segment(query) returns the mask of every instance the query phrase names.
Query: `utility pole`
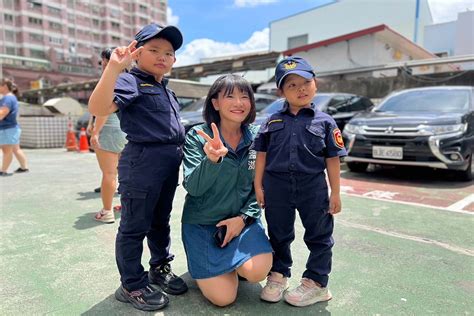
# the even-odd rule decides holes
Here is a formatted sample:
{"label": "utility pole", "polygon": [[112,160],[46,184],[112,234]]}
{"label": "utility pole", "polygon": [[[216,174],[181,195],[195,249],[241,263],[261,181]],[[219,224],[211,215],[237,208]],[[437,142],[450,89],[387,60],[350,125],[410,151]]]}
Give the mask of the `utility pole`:
{"label": "utility pole", "polygon": [[418,32],[419,18],[420,0],[415,0],[416,2],[415,19],[413,43],[417,43],[418,37]]}

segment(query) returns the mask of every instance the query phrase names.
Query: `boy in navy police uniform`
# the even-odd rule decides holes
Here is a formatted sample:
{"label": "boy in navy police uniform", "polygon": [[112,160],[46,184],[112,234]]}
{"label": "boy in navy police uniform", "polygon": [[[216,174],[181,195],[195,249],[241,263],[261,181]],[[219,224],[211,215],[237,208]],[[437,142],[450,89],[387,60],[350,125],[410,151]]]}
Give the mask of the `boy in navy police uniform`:
{"label": "boy in navy police uniform", "polygon": [[[262,125],[253,145],[257,152],[256,171],[254,184],[258,203],[264,208],[270,240],[274,252],[272,268],[266,284],[261,294],[261,299],[270,302],[279,302],[288,286],[287,280],[291,275],[292,260],[290,246],[295,237],[294,225],[295,219],[295,210],[297,208],[305,230],[304,240],[310,252],[301,283],[297,288],[285,293],[285,301],[296,306],[305,306],[333,298],[327,287],[331,265],[333,238],[333,215],[341,211],[340,188],[340,164],[339,157],[346,154],[340,131],[332,117],[313,108],[312,102],[317,90],[315,74],[312,68],[304,59],[295,56],[286,58],[277,65],[275,75],[277,86],[286,100],[282,110],[274,114]],[[326,168],[332,193],[329,198],[324,169]]]}
{"label": "boy in navy police uniform", "polygon": [[[170,245],[170,213],[178,179],[179,167],[183,157],[182,149],[185,133],[179,117],[179,106],[175,95],[167,86],[167,81],[163,76],[171,70],[175,60],[175,52],[183,43],[182,33],[176,27],[151,24],[146,26],[135,35],[135,40],[128,46],[115,49],[106,68],[89,101],[89,111],[96,116],[106,115],[118,111],[122,129],[127,135],[128,143],[122,153],[118,168],[122,209],[121,220],[116,239],[116,259],[121,278],[121,285],[115,293],[116,300],[132,303],[135,308],[142,310],[156,310],[168,305],[169,299],[165,294],[149,285],[150,282],[159,285],[164,292],[171,294],[181,294],[187,291],[187,286],[183,280],[172,273],[169,263],[174,257],[169,251]],[[146,272],[141,264],[143,240],[146,236],[151,255],[150,272]],[[122,71],[131,65],[133,59],[137,65],[126,74]]]}

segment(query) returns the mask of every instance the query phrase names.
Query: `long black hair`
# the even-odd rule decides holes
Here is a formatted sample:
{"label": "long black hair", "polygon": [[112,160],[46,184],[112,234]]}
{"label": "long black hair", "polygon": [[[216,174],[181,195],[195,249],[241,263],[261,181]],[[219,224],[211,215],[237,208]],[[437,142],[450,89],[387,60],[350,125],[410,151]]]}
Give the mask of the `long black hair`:
{"label": "long black hair", "polygon": [[250,83],[241,76],[233,74],[229,74],[218,77],[210,88],[204,105],[203,113],[203,117],[207,124],[216,123],[217,125],[220,121],[220,116],[218,111],[214,107],[212,103],[212,99],[217,99],[219,92],[224,91],[225,96],[231,94],[234,90],[236,88],[249,96],[251,105],[250,112],[242,123],[244,125],[252,123],[255,119],[256,115],[255,98]]}

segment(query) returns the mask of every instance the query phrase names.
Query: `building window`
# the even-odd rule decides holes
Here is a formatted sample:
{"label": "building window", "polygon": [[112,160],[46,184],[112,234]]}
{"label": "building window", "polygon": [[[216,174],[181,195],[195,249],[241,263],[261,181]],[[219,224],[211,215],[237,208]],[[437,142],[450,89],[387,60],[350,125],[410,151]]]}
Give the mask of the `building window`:
{"label": "building window", "polygon": [[49,6],[47,7],[48,9],[48,13],[52,14],[50,15],[61,16],[61,10],[58,8],[53,7]]}
{"label": "building window", "polygon": [[68,28],[68,32],[70,36],[74,36],[75,34],[75,29],[73,28]]}
{"label": "building window", "polygon": [[139,7],[139,11],[143,13],[147,13],[147,7],[144,5],[140,4]]}
{"label": "building window", "polygon": [[100,22],[99,21],[98,19],[92,19],[93,26],[97,26],[98,27]]}
{"label": "building window", "polygon": [[34,58],[38,58],[42,59],[46,58],[46,55],[44,51],[43,50],[31,49],[30,50],[30,57]]}
{"label": "building window", "polygon": [[114,28],[120,28],[120,24],[116,22],[111,22],[111,26]]}
{"label": "building window", "polygon": [[49,42],[54,44],[61,45],[62,45],[62,38],[56,37],[49,37]]}
{"label": "building window", "polygon": [[30,24],[42,25],[42,19],[31,17],[29,17],[28,20]]}
{"label": "building window", "polygon": [[14,47],[8,47],[7,45],[6,50],[6,54],[11,55],[16,55],[16,48]]}
{"label": "building window", "polygon": [[43,39],[43,35],[41,34],[30,33],[29,35],[29,39],[32,41],[38,41],[36,42],[41,41],[42,43]]}
{"label": "building window", "polygon": [[6,30],[5,33],[5,39],[8,41],[14,42],[15,40],[15,33],[14,31]]}
{"label": "building window", "polygon": [[287,41],[287,49],[290,49],[306,45],[307,43],[308,45],[308,34],[304,34],[304,35],[295,36],[293,37],[289,37]]}
{"label": "building window", "polygon": [[111,39],[112,37],[112,41],[116,42],[120,41],[120,38],[116,36],[112,36]]}
{"label": "building window", "polygon": [[4,14],[4,21],[7,22],[13,22],[13,15],[9,14]]}
{"label": "building window", "polygon": [[49,25],[49,26],[51,29],[60,30],[62,29],[62,25],[61,24],[56,22],[51,22],[50,20]]}
{"label": "building window", "polygon": [[30,8],[36,10],[41,10],[42,6],[41,2],[37,0],[36,1],[34,0],[27,0],[27,4],[28,3]]}

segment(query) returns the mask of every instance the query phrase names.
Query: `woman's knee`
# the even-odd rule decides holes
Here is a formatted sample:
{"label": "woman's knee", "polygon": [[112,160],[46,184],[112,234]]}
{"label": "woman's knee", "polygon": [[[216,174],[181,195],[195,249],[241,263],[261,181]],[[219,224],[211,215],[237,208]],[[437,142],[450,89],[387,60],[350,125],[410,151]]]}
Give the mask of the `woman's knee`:
{"label": "woman's knee", "polygon": [[271,268],[272,264],[272,256],[271,252],[266,254],[261,254],[254,257],[249,260],[242,266],[238,269],[238,273],[245,278],[250,282],[254,283],[262,281],[266,278]]}
{"label": "woman's knee", "polygon": [[213,304],[219,307],[224,307],[229,305],[236,301],[237,293],[224,293],[216,292],[218,293],[207,294],[209,295],[204,294],[205,297]]}

